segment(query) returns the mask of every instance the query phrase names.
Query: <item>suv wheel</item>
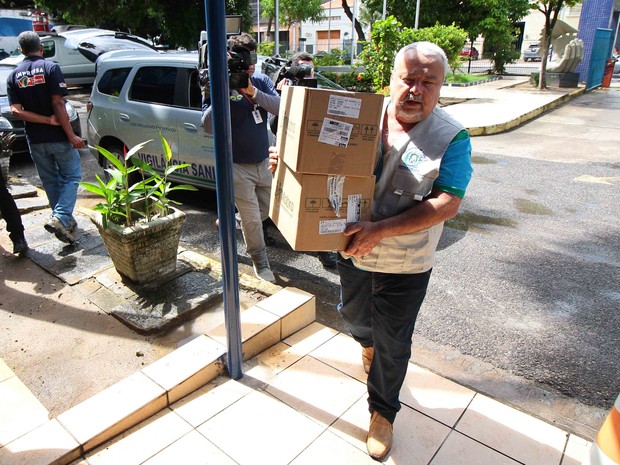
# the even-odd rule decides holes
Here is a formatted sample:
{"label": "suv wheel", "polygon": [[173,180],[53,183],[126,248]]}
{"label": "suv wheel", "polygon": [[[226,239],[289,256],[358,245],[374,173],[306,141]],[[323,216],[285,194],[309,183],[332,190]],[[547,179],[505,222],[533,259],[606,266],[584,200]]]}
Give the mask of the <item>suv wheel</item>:
{"label": "suv wheel", "polygon": [[[104,146],[103,147],[116,156],[117,159],[123,162],[125,150],[123,144],[119,142],[112,142],[114,143],[109,143]],[[108,161],[104,156],[100,154],[99,157],[99,162],[100,166],[104,169],[104,180],[107,182],[112,178],[106,170],[105,170],[109,168],[113,168]],[[134,173],[129,176],[129,181],[130,185],[134,183],[139,181],[139,177],[138,173]]]}

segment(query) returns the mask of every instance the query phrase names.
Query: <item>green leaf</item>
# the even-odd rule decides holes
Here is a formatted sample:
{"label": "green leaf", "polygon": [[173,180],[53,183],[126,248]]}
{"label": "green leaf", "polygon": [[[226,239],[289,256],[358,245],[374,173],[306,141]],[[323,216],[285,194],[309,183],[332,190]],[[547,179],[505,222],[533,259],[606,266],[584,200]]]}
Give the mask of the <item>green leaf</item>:
{"label": "green leaf", "polygon": [[128,160],[139,151],[146,145],[152,141],[154,139],[151,139],[144,142],[138,144],[128,151],[125,155],[125,160]]}
{"label": "green leaf", "polygon": [[162,145],[164,152],[165,159],[167,164],[171,161],[172,157],[172,152],[170,146],[167,141],[160,132],[159,134]]}
{"label": "green leaf", "polygon": [[168,190],[171,191],[179,190],[192,191],[198,191],[198,190],[195,186],[189,185],[176,185],[174,186],[169,188]]}
{"label": "green leaf", "polygon": [[96,146],[96,147],[101,155],[102,154],[117,170],[124,172],[125,171],[125,167],[124,165],[115,155],[104,148],[99,146]]}
{"label": "green leaf", "polygon": [[167,167],[165,171],[165,176],[167,176],[180,169],[183,169],[188,167],[192,165],[188,163],[183,163],[185,164],[172,165]]}

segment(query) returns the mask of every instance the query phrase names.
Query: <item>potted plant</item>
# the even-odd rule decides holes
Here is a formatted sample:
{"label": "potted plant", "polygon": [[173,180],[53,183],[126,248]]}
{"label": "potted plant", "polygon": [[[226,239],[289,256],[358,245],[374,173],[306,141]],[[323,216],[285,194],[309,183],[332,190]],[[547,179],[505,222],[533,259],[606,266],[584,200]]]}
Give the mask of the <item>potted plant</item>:
{"label": "potted plant", "polygon": [[136,282],[141,283],[152,281],[175,271],[178,246],[185,214],[173,206],[180,204],[169,197],[171,192],[179,190],[198,190],[191,185],[174,185],[167,179],[170,174],[189,165],[185,164],[171,165],[172,151],[164,137],[160,133],[165,165],[162,173],[158,172],[147,163],[135,156],[150,140],[137,145],[125,153],[122,161],[106,149],[97,146],[98,151],[110,162],[111,166],[105,170],[111,178],[106,183],[96,174],[97,183],[79,182],[85,189],[105,199],[96,206],[91,219],[98,229],[112,261],[118,272]]}

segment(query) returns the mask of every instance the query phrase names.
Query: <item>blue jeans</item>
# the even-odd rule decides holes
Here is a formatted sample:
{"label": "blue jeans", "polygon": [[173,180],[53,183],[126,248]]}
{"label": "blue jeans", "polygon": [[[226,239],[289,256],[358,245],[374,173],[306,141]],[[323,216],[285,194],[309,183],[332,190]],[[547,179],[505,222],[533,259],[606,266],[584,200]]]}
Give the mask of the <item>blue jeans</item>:
{"label": "blue jeans", "polygon": [[65,227],[69,227],[71,222],[75,221],[73,213],[77,198],[78,183],[81,179],[81,166],[79,152],[68,142],[56,142],[52,143],[45,143],[29,144],[30,152],[52,209],[52,215],[58,218]]}
{"label": "blue jeans", "polygon": [[392,423],[400,408],[399,393],[405,378],[411,353],[412,337],[416,319],[426,293],[431,271],[417,274],[391,274],[365,271],[355,267],[351,260],[345,260],[340,255],[337,263],[341,286],[341,302],[338,309],[354,339],[364,347],[374,346],[374,355],[367,380],[369,411],[376,411]]}

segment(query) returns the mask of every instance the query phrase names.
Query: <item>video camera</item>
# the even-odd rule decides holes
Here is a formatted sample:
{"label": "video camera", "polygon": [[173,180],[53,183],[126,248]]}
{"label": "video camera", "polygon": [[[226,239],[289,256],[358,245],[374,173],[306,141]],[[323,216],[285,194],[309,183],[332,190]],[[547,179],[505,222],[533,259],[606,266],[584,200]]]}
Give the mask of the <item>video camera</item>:
{"label": "video camera", "polygon": [[243,47],[233,47],[233,49],[228,51],[229,58],[228,63],[229,87],[232,89],[240,89],[248,87],[249,83],[249,75],[247,72],[251,65],[256,64],[257,60],[256,54]]}
{"label": "video camera", "polygon": [[316,88],[317,86],[317,79],[312,77],[313,66],[306,64],[293,65],[291,61],[275,56],[268,59],[269,62],[279,67],[273,79],[276,87],[284,78],[288,80],[287,85],[302,86]]}
{"label": "video camera", "polygon": [[[234,47],[232,50],[228,49],[228,76],[230,89],[242,89],[249,86],[249,75],[247,71],[251,65],[256,64],[256,54],[243,47]],[[207,56],[207,48],[206,45],[201,48],[201,58],[199,68],[199,83],[205,97],[205,99],[209,99],[209,72]]]}
{"label": "video camera", "polygon": [[[227,48],[228,60],[227,65],[228,69],[229,89],[241,89],[249,86],[249,76],[247,72],[251,65],[256,64],[257,60],[256,53],[250,51],[244,47],[236,46],[231,49]],[[199,84],[203,95],[206,100],[210,100],[209,73],[208,65],[207,36],[206,31],[202,31],[198,45],[199,51],[199,62],[198,66],[199,74]],[[226,16],[226,34],[229,39],[232,36],[240,34],[241,16],[236,15]]]}

